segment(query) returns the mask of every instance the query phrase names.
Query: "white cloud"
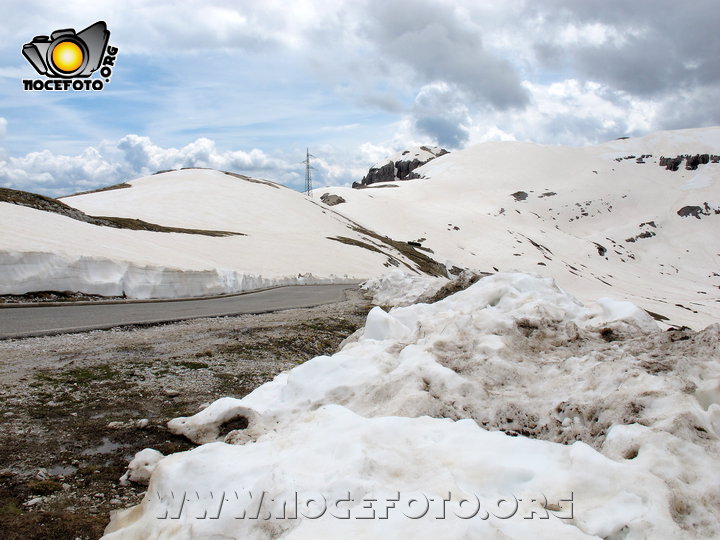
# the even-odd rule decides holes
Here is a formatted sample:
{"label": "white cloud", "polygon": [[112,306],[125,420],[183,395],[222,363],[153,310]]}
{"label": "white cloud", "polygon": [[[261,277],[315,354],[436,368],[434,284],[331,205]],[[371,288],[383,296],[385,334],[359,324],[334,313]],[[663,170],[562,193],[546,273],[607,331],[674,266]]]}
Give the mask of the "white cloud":
{"label": "white cloud", "polygon": [[627,44],[631,38],[637,38],[643,35],[645,31],[641,29],[628,28],[622,29],[610,25],[597,22],[579,24],[569,23],[561,29],[554,37],[554,41],[557,45],[564,46],[586,46],[597,47],[605,45],[610,45],[616,47],[621,47]]}
{"label": "white cloud", "polygon": [[4,138],[6,134],[7,130],[7,121],[4,117],[0,117],[0,138]]}
{"label": "white cloud", "polygon": [[258,148],[247,151],[234,150],[220,151],[213,141],[206,138],[200,138],[181,148],[163,148],[153,143],[149,138],[131,134],[124,137],[115,143],[103,142],[97,147],[89,147],[76,155],[58,155],[47,150],[29,153],[21,157],[10,157],[0,162],[0,186],[39,192],[56,196],[124,181],[163,170],[185,167],[206,167],[246,173],[258,176],[267,175],[272,179],[293,184],[296,180],[298,166],[270,156]]}
{"label": "white cloud", "polygon": [[153,143],[149,138],[131,134],[122,138],[116,145],[123,155],[123,161],[131,170],[140,174],[150,174],[158,170],[186,167],[206,167],[224,170],[250,170],[255,171],[284,169],[285,164],[279,160],[271,159],[261,150],[253,149],[248,152],[242,151],[219,151],[212,140],[205,138],[200,138],[181,148],[163,148]]}
{"label": "white cloud", "polygon": [[469,136],[468,130],[471,120],[467,104],[468,100],[466,94],[453,86],[441,81],[423,86],[417,94],[413,108],[413,119],[416,129],[422,134],[430,137],[433,142],[447,149],[454,149],[462,147],[467,143]]}
{"label": "white cloud", "polygon": [[584,82],[572,79],[544,84],[523,82],[531,97],[532,106],[524,111],[512,113],[479,114],[474,116],[470,132],[470,142],[475,143],[487,140],[509,140],[513,139],[578,146],[602,142],[621,136],[647,133],[658,119],[659,105],[653,101],[634,97],[627,93],[613,90],[606,85],[590,81]]}
{"label": "white cloud", "polygon": [[[276,181],[297,189],[304,187],[304,167],[301,162],[305,152],[298,150],[287,155],[271,156],[259,149],[244,150],[219,150],[213,140],[200,138],[180,148],[158,146],[148,137],[130,134],[115,142],[103,142],[95,147],[89,147],[75,155],[56,154],[48,150],[29,153],[23,156],[0,159],[0,186],[40,193],[56,197],[125,181],[164,170],[186,167],[205,167],[240,173]],[[312,160],[314,181],[314,186],[347,185],[362,178],[373,162],[395,150],[367,144],[350,151],[330,145],[321,145],[312,150],[317,157]]]}

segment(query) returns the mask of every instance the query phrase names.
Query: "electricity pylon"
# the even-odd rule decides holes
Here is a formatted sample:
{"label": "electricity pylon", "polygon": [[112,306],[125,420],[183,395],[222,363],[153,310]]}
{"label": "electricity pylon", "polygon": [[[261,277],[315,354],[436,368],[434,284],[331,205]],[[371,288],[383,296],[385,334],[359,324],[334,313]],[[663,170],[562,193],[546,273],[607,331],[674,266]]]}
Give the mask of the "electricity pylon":
{"label": "electricity pylon", "polygon": [[306,167],[305,184],[305,189],[304,193],[308,196],[312,198],[312,185],[311,170],[315,168],[311,166],[310,162],[310,158],[316,157],[310,154],[309,153],[309,147],[307,150],[306,159],[301,163],[304,163]]}

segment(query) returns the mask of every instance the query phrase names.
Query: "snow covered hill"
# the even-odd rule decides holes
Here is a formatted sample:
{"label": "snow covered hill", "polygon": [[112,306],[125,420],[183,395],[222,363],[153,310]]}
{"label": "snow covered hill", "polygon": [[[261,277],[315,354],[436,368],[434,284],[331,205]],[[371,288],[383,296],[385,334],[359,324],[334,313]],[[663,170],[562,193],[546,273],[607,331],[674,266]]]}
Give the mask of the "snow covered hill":
{"label": "snow covered hill", "polygon": [[[8,202],[0,202],[0,276],[0,294],[17,294],[41,290],[67,290],[106,295],[125,295],[136,298],[194,296],[241,291],[280,284],[342,282],[368,278],[399,265],[412,272],[421,268],[434,274],[443,272],[422,251],[362,229],[325,205],[286,187],[268,181],[212,170],[193,169],[167,172],[131,181],[121,187],[67,198],[61,201],[91,215],[138,219],[166,228],[182,228],[184,232],[127,229],[136,222],[118,220],[125,228],[100,225],[106,220],[72,216],[70,212],[46,211]],[[207,231],[224,231],[220,236],[208,236]],[[44,200],[37,207],[47,208]]]}
{"label": "snow covered hill", "polygon": [[[365,189],[335,188],[317,190],[317,194],[331,193],[347,201],[333,208],[360,224],[393,237],[411,240],[433,251],[431,256],[450,267],[528,271],[555,278],[559,284],[586,300],[607,296],[628,299],[674,324],[702,328],[720,318],[720,163],[715,159],[720,152],[720,127],[654,133],[642,138],[615,141],[591,147],[571,148],[516,142],[489,142],[439,157],[413,171],[423,177],[410,181],[372,184]],[[683,159],[675,172],[660,164],[661,158],[673,158],[698,155],[698,159]]]}

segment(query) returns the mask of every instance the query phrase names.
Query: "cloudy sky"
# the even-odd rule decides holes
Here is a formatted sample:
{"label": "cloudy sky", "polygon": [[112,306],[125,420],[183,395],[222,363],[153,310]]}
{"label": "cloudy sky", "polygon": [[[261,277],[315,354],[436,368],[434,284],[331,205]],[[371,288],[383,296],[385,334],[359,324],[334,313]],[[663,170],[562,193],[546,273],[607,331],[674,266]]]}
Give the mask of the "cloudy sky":
{"label": "cloudy sky", "polygon": [[[63,1],[5,0],[0,21],[0,185],[55,196],[115,183],[160,170],[185,166],[208,166],[276,180],[301,190],[304,181],[302,161],[307,145],[316,157],[316,185],[341,185],[360,179],[371,164],[399,149],[418,144],[434,144],[453,150],[488,140],[515,139],[550,144],[584,145],[657,130],[720,125],[720,8],[716,0],[602,0],[351,0],[239,1],[185,0]],[[112,79],[102,92],[24,92],[21,80],[38,76],[19,51],[35,36],[63,28],[82,29],[104,19],[119,53]]]}

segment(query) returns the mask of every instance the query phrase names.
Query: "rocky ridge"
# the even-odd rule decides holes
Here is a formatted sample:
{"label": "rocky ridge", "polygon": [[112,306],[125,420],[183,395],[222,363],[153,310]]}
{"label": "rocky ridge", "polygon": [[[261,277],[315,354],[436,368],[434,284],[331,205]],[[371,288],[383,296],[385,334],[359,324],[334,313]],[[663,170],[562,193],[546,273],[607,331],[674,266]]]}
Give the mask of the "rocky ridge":
{"label": "rocky ridge", "polygon": [[384,161],[377,164],[370,168],[367,175],[359,182],[354,182],[352,188],[363,188],[375,183],[414,179],[421,177],[414,170],[423,165],[436,158],[449,153],[447,150],[437,147],[420,146],[415,148],[409,149],[395,154]]}

